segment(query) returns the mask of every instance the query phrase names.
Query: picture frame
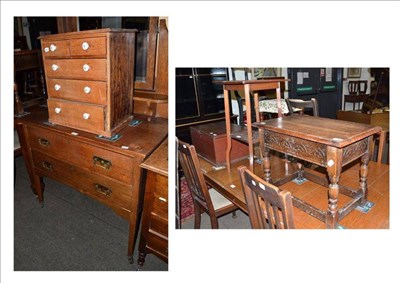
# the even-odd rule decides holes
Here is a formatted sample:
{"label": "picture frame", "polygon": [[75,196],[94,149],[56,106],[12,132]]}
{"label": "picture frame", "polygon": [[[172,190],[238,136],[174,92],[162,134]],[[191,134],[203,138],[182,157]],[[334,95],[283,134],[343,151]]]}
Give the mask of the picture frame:
{"label": "picture frame", "polygon": [[361,76],[361,68],[348,68],[347,73],[347,77],[350,78],[360,78]]}

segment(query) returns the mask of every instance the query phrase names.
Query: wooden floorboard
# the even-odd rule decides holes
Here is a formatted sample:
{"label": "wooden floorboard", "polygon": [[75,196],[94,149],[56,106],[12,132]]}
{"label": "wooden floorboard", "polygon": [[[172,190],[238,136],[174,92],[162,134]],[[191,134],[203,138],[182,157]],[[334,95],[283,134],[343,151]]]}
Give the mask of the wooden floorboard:
{"label": "wooden floorboard", "polygon": [[[370,162],[368,176],[368,199],[375,204],[369,212],[365,213],[355,210],[351,212],[338,223],[343,227],[349,229],[389,229],[389,166],[382,164],[380,165],[374,162]],[[279,188],[290,191],[294,195],[298,197],[320,209],[327,210],[327,200],[328,192],[327,188],[323,187],[308,181],[301,185],[298,185],[292,181]],[[325,224],[315,218],[300,210],[295,207],[295,226],[299,229],[325,229]],[[339,184],[353,188],[357,188],[359,184],[359,164],[355,163],[350,167],[345,168],[341,175]],[[339,209],[343,206],[352,199],[340,193],[338,201]],[[321,170],[317,169],[320,175],[324,175]]]}

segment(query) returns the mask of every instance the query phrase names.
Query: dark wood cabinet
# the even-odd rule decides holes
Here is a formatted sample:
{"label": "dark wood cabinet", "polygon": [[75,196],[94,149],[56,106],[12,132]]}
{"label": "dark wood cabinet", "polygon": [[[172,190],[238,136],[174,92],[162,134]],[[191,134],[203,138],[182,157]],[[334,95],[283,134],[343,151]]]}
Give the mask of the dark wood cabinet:
{"label": "dark wood cabinet", "polygon": [[145,187],[144,206],[142,216],[142,221],[139,248],[139,254],[138,265],[140,270],[143,265],[147,254],[151,253],[168,263],[168,139],[165,139],[161,145],[157,148],[147,160],[140,165],[145,174]]}
{"label": "dark wood cabinet", "polygon": [[189,126],[214,121],[223,120],[225,116],[223,89],[223,82],[228,80],[228,68],[176,68],[176,116],[177,136],[184,141],[190,142],[190,137]]}

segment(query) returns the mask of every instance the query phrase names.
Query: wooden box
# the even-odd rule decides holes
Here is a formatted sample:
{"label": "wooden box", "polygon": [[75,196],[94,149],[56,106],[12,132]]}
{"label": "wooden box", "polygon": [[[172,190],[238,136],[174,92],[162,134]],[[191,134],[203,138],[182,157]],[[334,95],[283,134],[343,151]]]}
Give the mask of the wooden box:
{"label": "wooden box", "polygon": [[110,137],[123,128],[126,124],[132,120],[134,79],[134,67],[136,30],[123,30],[102,29],[97,30],[48,35],[41,37],[42,52],[47,86],[48,100],[49,122],[105,136]]}
{"label": "wooden box", "polygon": [[337,111],[337,119],[342,120],[355,122],[373,125],[376,126],[381,126],[384,130],[388,131],[389,129],[389,113],[388,111],[384,111],[381,113],[368,114],[359,112],[360,111]]}
{"label": "wooden box", "polygon": [[[196,148],[197,153],[202,157],[213,164],[219,166],[226,164],[226,150],[227,146],[226,131],[225,121],[221,121],[219,122],[209,123],[191,127],[190,128],[192,143]],[[232,162],[247,158],[249,155],[248,145],[232,139],[232,145],[231,158]],[[231,124],[232,132],[235,132],[235,128],[240,126],[235,124]]]}

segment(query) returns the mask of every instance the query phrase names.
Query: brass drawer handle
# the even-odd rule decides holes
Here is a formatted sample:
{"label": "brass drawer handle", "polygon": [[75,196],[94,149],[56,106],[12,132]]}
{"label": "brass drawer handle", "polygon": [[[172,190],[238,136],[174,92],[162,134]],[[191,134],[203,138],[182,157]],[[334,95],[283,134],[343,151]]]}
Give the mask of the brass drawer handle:
{"label": "brass drawer handle", "polygon": [[166,198],[160,197],[158,197],[159,200],[163,202],[167,202]]}
{"label": "brass drawer handle", "polygon": [[96,156],[93,156],[93,160],[94,164],[95,165],[107,170],[111,170],[110,169],[112,165],[111,161],[106,160]]}
{"label": "brass drawer handle", "polygon": [[106,196],[109,197],[111,196],[112,190],[106,187],[99,184],[95,184],[95,188],[96,192],[97,192]]}
{"label": "brass drawer handle", "polygon": [[42,163],[42,167],[46,169],[51,170],[53,169],[53,165],[51,163],[44,161]]}
{"label": "brass drawer handle", "polygon": [[40,145],[47,147],[51,144],[50,143],[48,140],[42,138],[38,138],[38,141]]}

